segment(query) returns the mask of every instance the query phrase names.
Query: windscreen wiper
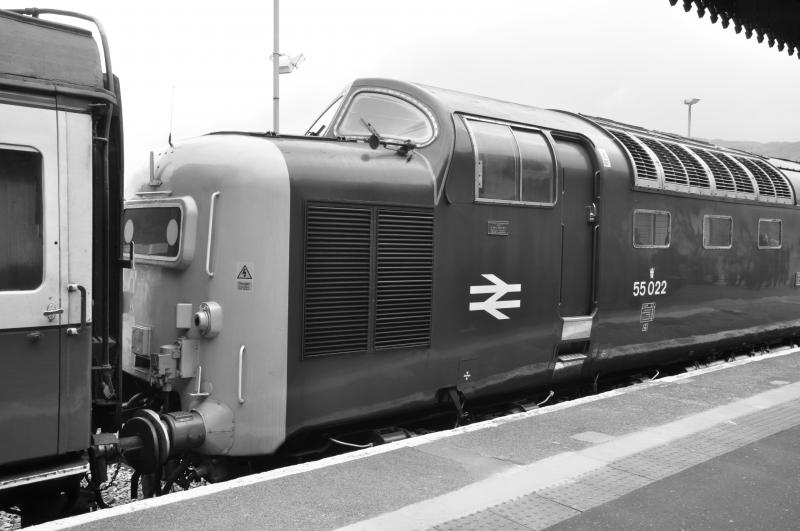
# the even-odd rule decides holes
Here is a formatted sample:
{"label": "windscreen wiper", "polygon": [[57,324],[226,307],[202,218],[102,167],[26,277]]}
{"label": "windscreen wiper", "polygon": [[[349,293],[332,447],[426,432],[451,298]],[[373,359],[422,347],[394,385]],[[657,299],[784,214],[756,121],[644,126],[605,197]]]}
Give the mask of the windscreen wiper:
{"label": "windscreen wiper", "polygon": [[402,156],[409,154],[409,152],[417,147],[417,145],[409,140],[402,141],[392,140],[382,138],[380,134],[374,126],[370,123],[361,118],[362,124],[368,129],[371,134],[368,140],[368,144],[372,149],[376,149],[382,144],[384,147],[395,146],[399,147],[395,151]]}

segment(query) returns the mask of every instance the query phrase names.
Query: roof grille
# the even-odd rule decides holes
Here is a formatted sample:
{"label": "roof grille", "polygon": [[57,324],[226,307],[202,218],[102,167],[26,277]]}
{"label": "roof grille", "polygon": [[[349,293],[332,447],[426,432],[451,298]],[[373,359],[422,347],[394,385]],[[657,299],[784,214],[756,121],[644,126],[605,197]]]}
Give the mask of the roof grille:
{"label": "roof grille", "polygon": [[737,190],[731,172],[720,161],[713,153],[704,149],[694,148],[690,149],[701,158],[708,166],[714,178],[717,190],[729,191],[733,192]]}
{"label": "roof grille", "polygon": [[433,216],[431,212],[418,212],[379,210],[377,214],[377,248],[375,330],[375,349],[382,349],[403,347],[426,346],[430,344],[433,273]]}
{"label": "roof grille", "polygon": [[658,177],[654,163],[649,155],[633,137],[627,133],[609,128],[609,131],[619,142],[623,144],[630,154],[633,160],[636,170],[637,178],[646,180],[657,181]]}
{"label": "roof grille", "polygon": [[733,159],[730,155],[718,153],[716,155],[724,166],[730,170],[736,184],[736,191],[738,192],[750,194],[755,194],[755,190],[752,181],[740,164]]}
{"label": "roof grille", "polygon": [[742,157],[736,157],[736,159],[746,167],[755,179],[758,187],[759,195],[768,196],[775,196],[775,189],[769,176],[755,164],[752,160]]}
{"label": "roof grille", "polygon": [[664,143],[680,160],[686,171],[689,182],[689,186],[694,187],[710,189],[710,184],[707,173],[700,163],[696,160],[694,156],[686,147],[679,144],[671,143]]}
{"label": "roof grille", "polygon": [[306,227],[303,339],[303,356],[314,356],[367,350],[369,334],[370,274],[371,264],[371,229],[372,211],[368,209],[309,206],[307,210]]}
{"label": "roof grille", "polygon": [[753,162],[766,173],[771,180],[777,197],[788,199],[792,200],[792,195],[791,190],[785,176],[769,164],[761,160],[756,159],[752,159]]}
{"label": "roof grille", "polygon": [[665,182],[682,185],[688,185],[688,179],[683,166],[680,161],[673,152],[660,142],[654,139],[639,136],[637,138],[650,148],[657,156],[663,169]]}

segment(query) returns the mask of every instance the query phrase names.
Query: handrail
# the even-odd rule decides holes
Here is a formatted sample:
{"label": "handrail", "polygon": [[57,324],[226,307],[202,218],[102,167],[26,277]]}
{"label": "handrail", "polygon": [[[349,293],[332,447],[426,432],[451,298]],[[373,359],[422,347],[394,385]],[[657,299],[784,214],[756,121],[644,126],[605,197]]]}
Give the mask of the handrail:
{"label": "handrail", "polygon": [[243,360],[244,354],[246,350],[246,346],[242,345],[239,350],[238,363],[238,400],[240,404],[244,404],[245,400],[242,393],[243,385],[242,386],[243,372]]}
{"label": "handrail", "polygon": [[81,296],[80,317],[80,326],[77,328],[72,327],[66,329],[66,334],[72,336],[77,335],[85,329],[87,325],[86,319],[87,307],[87,291],[85,287],[79,284],[73,283],[68,285],[68,291],[71,292],[79,291]]}
{"label": "handrail", "polygon": [[213,236],[213,230],[215,207],[216,200],[222,193],[218,191],[213,193],[211,197],[209,221],[207,241],[206,270],[209,277],[214,277],[214,272],[211,271],[211,252]]}

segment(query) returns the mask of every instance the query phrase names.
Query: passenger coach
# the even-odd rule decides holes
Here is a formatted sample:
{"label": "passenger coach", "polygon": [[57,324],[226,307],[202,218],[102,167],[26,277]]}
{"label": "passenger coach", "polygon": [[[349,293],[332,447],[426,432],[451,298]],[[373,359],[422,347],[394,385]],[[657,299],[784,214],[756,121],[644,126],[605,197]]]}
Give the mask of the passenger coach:
{"label": "passenger coach", "polygon": [[272,454],[308,432],[429,409],[449,400],[462,414],[466,399],[516,394],[633,367],[649,366],[793,338],[797,334],[800,270],[795,184],[763,158],[691,139],[573,113],[540,109],[417,84],[364,78],[349,86],[302,138],[224,131],[175,145],[160,155],[149,183],[127,203],[123,221],[123,245],[134,245],[134,269],[125,274],[124,370],[175,412],[145,420],[126,434],[163,441],[156,463],[190,450],[202,456],[247,456]]}

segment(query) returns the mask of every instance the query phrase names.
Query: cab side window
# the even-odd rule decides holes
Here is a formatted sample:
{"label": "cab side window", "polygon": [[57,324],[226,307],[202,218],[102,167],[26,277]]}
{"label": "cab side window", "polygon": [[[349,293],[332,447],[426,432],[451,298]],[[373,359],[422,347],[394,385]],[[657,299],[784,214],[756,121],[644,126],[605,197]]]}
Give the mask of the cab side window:
{"label": "cab side window", "polygon": [[42,178],[42,156],[39,152],[25,150],[0,148],[0,228],[0,291],[22,291],[35,289],[43,282],[43,215]]}
{"label": "cab side window", "polygon": [[555,166],[552,152],[546,139],[541,133],[504,124],[474,120],[466,120],[474,143],[475,155],[475,196],[478,201],[530,204],[554,204]]}

